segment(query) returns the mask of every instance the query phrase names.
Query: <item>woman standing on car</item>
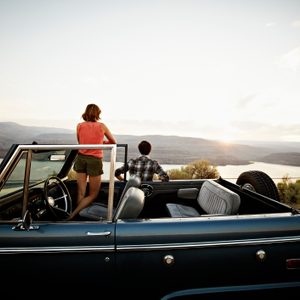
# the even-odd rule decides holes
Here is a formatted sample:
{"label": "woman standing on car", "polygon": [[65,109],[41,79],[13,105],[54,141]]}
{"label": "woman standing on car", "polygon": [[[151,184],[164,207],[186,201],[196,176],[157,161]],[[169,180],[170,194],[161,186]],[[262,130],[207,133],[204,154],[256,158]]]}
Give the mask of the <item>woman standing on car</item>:
{"label": "woman standing on car", "polygon": [[[80,149],[74,165],[74,169],[77,173],[77,186],[78,192],[76,209],[71,213],[68,219],[71,220],[84,208],[91,204],[93,200],[95,200],[100,190],[101,184],[101,176],[103,173],[103,166],[102,162],[103,154],[103,150],[99,149]],[[116,144],[116,140],[110,131],[104,123],[100,122],[99,123],[101,110],[96,104],[88,104],[82,116],[83,122],[79,123],[76,129],[78,144]],[[89,191],[86,196],[86,192],[87,182],[89,178]]]}

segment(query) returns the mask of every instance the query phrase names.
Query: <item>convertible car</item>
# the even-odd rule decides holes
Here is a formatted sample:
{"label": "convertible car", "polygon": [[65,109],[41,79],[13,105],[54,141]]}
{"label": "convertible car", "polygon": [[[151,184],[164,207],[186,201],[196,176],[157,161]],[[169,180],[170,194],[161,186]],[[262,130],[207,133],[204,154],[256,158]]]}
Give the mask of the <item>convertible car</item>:
{"label": "convertible car", "polygon": [[[235,184],[222,178],[141,182],[138,177],[126,177],[122,182],[115,179],[114,172],[117,163],[127,162],[127,145],[65,145],[13,144],[0,164],[0,259],[1,283],[3,292],[9,286],[16,287],[9,290],[12,295],[27,295],[40,297],[37,287],[41,288],[45,295],[63,293],[73,295],[82,292],[100,297],[122,295],[124,299],[238,299],[257,296],[285,295],[300,291],[300,212],[279,201],[276,185],[268,175],[260,171],[250,170],[241,174]],[[72,169],[78,150],[83,148],[104,150],[105,175],[107,179],[103,178],[98,198],[71,221],[66,220],[76,204],[76,175]]]}

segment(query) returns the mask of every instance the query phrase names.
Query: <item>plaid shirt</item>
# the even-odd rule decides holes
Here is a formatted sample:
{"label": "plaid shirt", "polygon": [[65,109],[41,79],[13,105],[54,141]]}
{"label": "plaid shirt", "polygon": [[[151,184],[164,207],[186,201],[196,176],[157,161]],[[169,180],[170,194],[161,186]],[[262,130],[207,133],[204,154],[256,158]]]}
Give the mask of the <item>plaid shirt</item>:
{"label": "plaid shirt", "polygon": [[149,156],[143,155],[135,159],[130,159],[127,163],[127,164],[115,170],[115,176],[118,176],[125,173],[128,170],[130,175],[136,175],[140,177],[142,181],[152,181],[153,179],[153,175],[157,173],[161,181],[169,181],[169,177],[167,174],[156,160],[153,160],[148,157]]}

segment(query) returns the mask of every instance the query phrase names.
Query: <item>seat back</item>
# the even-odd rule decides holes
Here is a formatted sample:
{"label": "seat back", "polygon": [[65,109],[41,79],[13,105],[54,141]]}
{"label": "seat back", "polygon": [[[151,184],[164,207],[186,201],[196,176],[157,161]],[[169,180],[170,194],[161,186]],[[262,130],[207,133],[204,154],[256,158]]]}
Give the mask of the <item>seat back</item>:
{"label": "seat back", "polygon": [[237,213],[240,205],[240,199],[239,195],[225,187],[212,180],[207,180],[202,184],[197,200],[201,208],[208,214],[220,214],[229,215]]}
{"label": "seat back", "polygon": [[[85,219],[92,220],[99,220],[106,219],[107,217],[107,210],[108,212],[107,204],[106,204],[94,202],[93,203],[79,212],[79,216]],[[133,175],[128,180],[122,192],[119,202],[118,206],[119,206],[127,190],[131,187],[139,187],[141,183],[141,179],[137,176]]]}
{"label": "seat back", "polygon": [[140,189],[136,187],[129,187],[120,201],[118,207],[114,216],[114,220],[121,219],[135,219],[138,217],[144,206],[144,201],[145,197],[144,192]]}
{"label": "seat back", "polygon": [[126,184],[123,191],[122,192],[122,193],[120,197],[120,202],[121,200],[124,196],[127,190],[131,187],[139,187],[141,184],[141,180],[139,176],[135,175],[131,175],[126,183]]}

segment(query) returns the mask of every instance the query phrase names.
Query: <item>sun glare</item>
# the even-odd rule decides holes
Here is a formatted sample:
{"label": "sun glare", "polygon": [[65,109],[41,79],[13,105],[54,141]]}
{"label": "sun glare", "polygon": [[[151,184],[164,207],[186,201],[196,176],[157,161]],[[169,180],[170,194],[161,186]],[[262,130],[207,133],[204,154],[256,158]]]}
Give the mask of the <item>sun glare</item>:
{"label": "sun glare", "polygon": [[225,136],[220,137],[219,141],[225,145],[228,145],[233,143],[233,139],[229,136],[227,135],[223,135]]}

